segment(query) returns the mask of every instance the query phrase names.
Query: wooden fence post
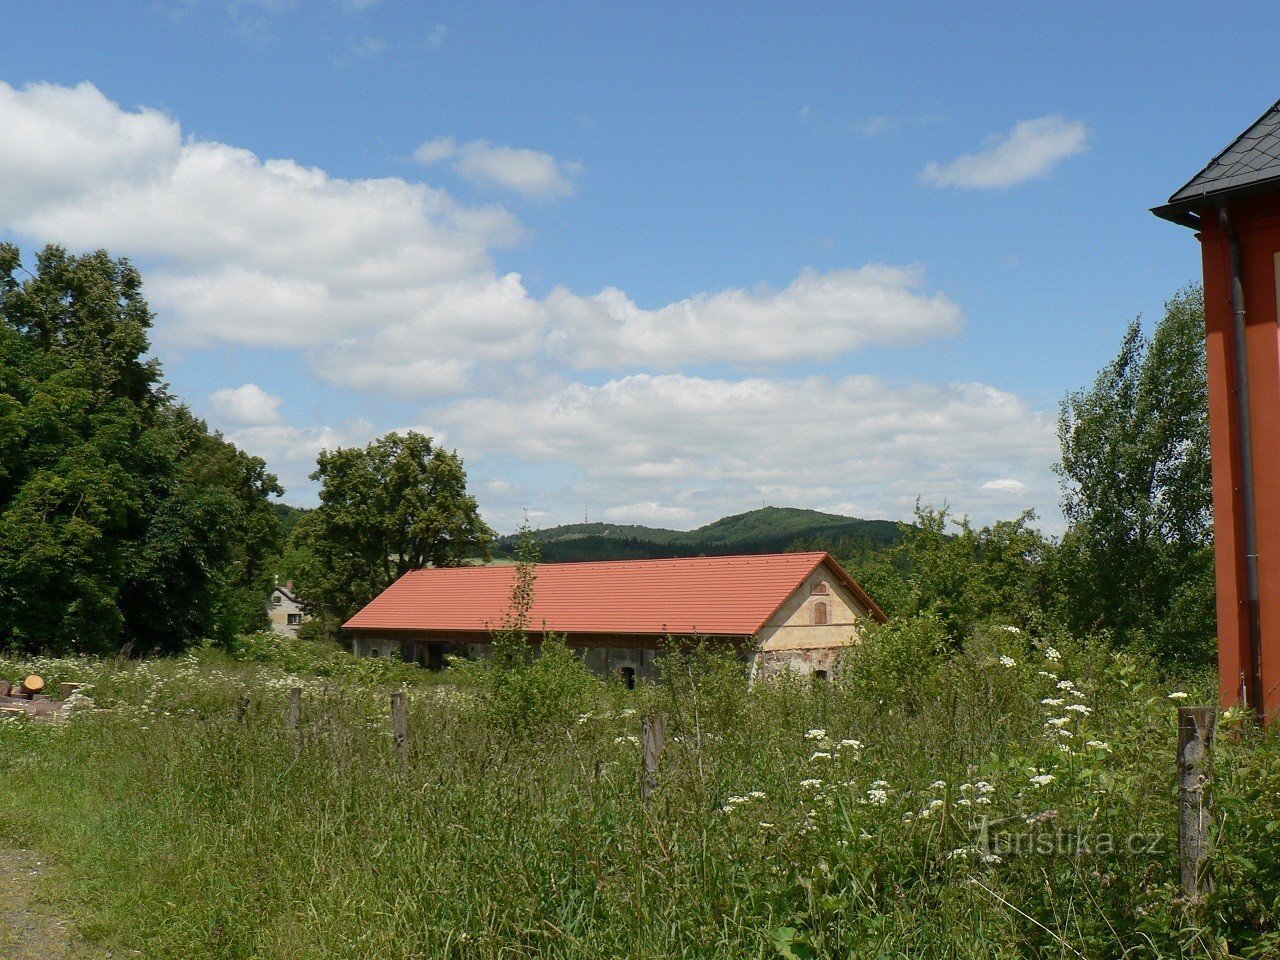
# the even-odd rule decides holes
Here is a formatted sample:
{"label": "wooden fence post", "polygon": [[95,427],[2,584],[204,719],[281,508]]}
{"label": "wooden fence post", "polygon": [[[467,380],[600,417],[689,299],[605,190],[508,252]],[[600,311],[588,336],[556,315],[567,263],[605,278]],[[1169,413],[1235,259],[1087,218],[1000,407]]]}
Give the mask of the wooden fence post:
{"label": "wooden fence post", "polygon": [[660,758],[665,738],[665,720],[663,714],[649,713],[644,716],[642,722],[642,800],[647,801],[651,793],[657,788],[659,781]]}
{"label": "wooden fence post", "polygon": [[396,746],[402,763],[408,763],[409,750],[406,693],[402,690],[394,692],[390,695],[393,729]]}
{"label": "wooden fence post", "polygon": [[237,723],[245,720],[249,708],[250,702],[248,695],[242,695],[238,700],[235,713]]}
{"label": "wooden fence post", "polygon": [[1216,707],[1178,707],[1178,850],[1181,886],[1185,896],[1194,903],[1212,889],[1213,883],[1208,864],[1209,848],[1209,833],[1212,820],[1207,794],[1211,775],[1209,763],[1214,745],[1217,711]]}
{"label": "wooden fence post", "polygon": [[302,689],[299,687],[292,687],[289,692],[289,704],[288,723],[290,727],[296,729],[299,725],[301,717],[301,701]]}

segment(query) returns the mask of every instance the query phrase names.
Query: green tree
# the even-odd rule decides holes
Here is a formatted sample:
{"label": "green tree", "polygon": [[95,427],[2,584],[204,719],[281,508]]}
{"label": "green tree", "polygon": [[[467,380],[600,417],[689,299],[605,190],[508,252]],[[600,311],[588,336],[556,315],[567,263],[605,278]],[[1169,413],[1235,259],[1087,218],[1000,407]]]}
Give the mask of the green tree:
{"label": "green tree", "polygon": [[412,432],[388,434],[365,447],[321,452],[313,479],[321,481],[320,506],[297,524],[292,547],[305,571],[299,571],[299,588],[305,598],[333,627],[342,622],[403,574],[425,566],[456,567],[473,558],[488,560],[495,535],[479,516],[477,501],[466,492],[466,472],[458,455],[435,446],[431,437]]}
{"label": "green tree", "polygon": [[76,257],[53,245],[38,253],[35,272],[22,278],[20,251],[0,243],[0,644],[30,649],[105,651],[129,643],[143,650],[173,650],[205,637],[225,638],[256,623],[263,613],[262,585],[264,558],[278,546],[267,496],[281,491],[261,461],[236,450],[178,404],[161,383],[159,363],[147,357],[152,319],[136,268],[101,251]]}
{"label": "green tree", "polygon": [[1062,505],[1069,526],[1055,558],[1065,620],[1077,631],[1107,629],[1120,644],[1143,646],[1164,660],[1206,662],[1212,658],[1214,629],[1211,488],[1203,296],[1201,288],[1191,287],[1172,298],[1150,339],[1144,335],[1137,319],[1129,326],[1117,358],[1102,371],[1091,388],[1070,394],[1063,402],[1060,421]]}
{"label": "green tree", "polygon": [[993,624],[1026,628],[1042,613],[1048,590],[1044,560],[1051,545],[1033,525],[1036,516],[1030,510],[1015,519],[977,528],[964,516],[956,518],[945,505],[940,509],[917,504],[915,524],[902,524],[902,542],[895,547],[841,561],[892,618],[926,616],[937,622],[953,644],[959,644],[978,626]]}

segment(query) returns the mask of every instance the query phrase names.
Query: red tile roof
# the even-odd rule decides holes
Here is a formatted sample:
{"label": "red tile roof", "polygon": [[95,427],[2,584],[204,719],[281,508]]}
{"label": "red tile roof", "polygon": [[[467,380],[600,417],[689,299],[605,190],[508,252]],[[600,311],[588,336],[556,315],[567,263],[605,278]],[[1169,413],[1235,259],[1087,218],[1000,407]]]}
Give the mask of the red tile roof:
{"label": "red tile roof", "polygon": [[[758,631],[817,566],[823,564],[881,621],[885,615],[832,557],[822,552],[746,556],[545,564],[537,566],[534,603],[529,618],[529,629],[573,633],[593,633],[751,636]],[[516,569],[513,565],[418,569],[404,575],[343,625],[346,629],[487,632],[500,626],[509,608]]]}

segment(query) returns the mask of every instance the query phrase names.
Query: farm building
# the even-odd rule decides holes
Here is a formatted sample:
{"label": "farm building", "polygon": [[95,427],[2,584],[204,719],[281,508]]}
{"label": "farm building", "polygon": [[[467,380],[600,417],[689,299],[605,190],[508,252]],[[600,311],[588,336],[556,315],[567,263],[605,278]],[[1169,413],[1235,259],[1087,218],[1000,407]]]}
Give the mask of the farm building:
{"label": "farm building", "polygon": [[278,585],[274,587],[270,597],[268,611],[271,629],[277,633],[289,636],[297,636],[300,625],[310,617],[306,615],[301,601],[296,592],[294,582],[290,580],[283,586]]}
{"label": "farm building", "polygon": [[[560,633],[597,673],[620,676],[631,686],[638,678],[656,678],[658,653],[669,637],[696,637],[732,645],[751,663],[753,674],[764,675],[785,671],[825,678],[834,670],[841,650],[856,642],[861,624],[887,619],[878,606],[828,553],[812,552],[745,556],[549,564],[537,566],[533,605],[527,622],[533,643],[541,631]],[[508,613],[517,569],[508,565],[413,570],[398,580],[345,624],[357,656],[397,656],[437,670],[449,655],[486,656],[491,633],[502,625]]]}

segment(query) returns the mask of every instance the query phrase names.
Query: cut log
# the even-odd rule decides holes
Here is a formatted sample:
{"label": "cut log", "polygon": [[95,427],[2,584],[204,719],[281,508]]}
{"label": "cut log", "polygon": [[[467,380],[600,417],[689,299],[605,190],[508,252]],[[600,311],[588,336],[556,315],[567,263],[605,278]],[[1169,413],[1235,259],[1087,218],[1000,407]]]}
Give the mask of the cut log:
{"label": "cut log", "polygon": [[12,687],[9,681],[0,680],[0,697],[5,697],[9,696]]}
{"label": "cut log", "polygon": [[53,699],[49,695],[42,693],[35,693],[31,695],[32,701],[49,701]]}
{"label": "cut log", "polygon": [[27,677],[23,682],[23,687],[26,692],[33,694],[42,693],[45,687],[45,682],[43,678],[38,675],[32,674]]}
{"label": "cut log", "polygon": [[59,684],[59,699],[65,700],[80,689],[83,684],[76,682],[64,682]]}

